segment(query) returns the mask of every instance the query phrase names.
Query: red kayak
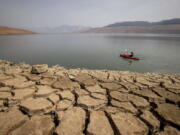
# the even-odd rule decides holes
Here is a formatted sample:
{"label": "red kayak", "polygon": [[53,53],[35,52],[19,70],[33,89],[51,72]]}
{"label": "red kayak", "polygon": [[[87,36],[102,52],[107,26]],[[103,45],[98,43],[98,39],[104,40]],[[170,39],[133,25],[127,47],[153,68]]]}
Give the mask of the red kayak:
{"label": "red kayak", "polygon": [[140,60],[140,58],[136,57],[131,57],[128,55],[124,54],[120,54],[120,57],[127,58],[127,59]]}

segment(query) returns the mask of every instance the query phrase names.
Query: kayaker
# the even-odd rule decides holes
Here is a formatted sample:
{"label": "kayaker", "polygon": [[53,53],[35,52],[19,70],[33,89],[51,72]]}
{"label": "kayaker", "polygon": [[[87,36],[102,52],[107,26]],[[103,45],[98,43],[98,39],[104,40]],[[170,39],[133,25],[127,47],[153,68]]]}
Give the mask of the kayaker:
{"label": "kayaker", "polygon": [[132,52],[131,51],[129,56],[132,57],[134,56],[134,53]]}

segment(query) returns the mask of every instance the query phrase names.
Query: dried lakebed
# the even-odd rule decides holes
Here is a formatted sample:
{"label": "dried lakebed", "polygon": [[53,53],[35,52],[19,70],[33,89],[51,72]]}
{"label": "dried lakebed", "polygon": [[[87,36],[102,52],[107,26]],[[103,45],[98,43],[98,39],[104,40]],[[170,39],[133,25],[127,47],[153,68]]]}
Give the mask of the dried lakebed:
{"label": "dried lakebed", "polygon": [[180,75],[145,73],[145,74],[121,71],[97,70],[75,69],[68,69],[58,66],[49,67],[46,65],[38,65],[18,64],[2,60],[0,60],[0,135],[180,135]]}

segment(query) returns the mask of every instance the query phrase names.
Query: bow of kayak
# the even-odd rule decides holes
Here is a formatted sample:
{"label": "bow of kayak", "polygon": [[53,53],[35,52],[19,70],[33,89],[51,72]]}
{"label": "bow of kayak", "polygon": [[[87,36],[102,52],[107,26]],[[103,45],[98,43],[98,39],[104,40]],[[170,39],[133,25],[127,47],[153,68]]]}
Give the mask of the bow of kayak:
{"label": "bow of kayak", "polygon": [[120,54],[120,58],[121,57],[128,59],[139,60],[141,59],[138,57],[131,57],[128,55],[124,54]]}

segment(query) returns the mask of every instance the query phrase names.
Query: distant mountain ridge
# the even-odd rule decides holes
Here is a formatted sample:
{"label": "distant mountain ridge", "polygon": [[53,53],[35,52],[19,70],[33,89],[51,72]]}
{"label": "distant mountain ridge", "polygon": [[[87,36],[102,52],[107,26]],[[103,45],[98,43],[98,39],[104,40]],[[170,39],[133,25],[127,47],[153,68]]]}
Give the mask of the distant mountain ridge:
{"label": "distant mountain ridge", "polygon": [[89,30],[81,31],[81,33],[148,33],[165,34],[180,34],[180,18],[175,18],[173,19],[165,20],[157,22],[139,21],[135,21],[119,22],[111,24],[108,25],[103,27],[95,28]]}
{"label": "distant mountain ridge", "polygon": [[82,26],[74,25],[60,25],[62,26],[54,27],[31,27],[27,28],[29,27],[25,28],[28,29],[38,33],[56,33],[54,34],[59,33],[71,33],[83,30],[87,30],[91,28],[91,27]]}
{"label": "distant mountain ridge", "polygon": [[176,24],[180,24],[180,18],[175,18],[173,19],[165,20],[157,22],[153,22],[143,21],[133,21],[119,22],[111,24],[110,24],[104,27],[112,27],[127,26],[147,26],[162,25],[167,25]]}
{"label": "distant mountain ridge", "polygon": [[36,34],[34,32],[27,30],[15,28],[8,27],[0,26],[0,35],[6,35],[19,34]]}

